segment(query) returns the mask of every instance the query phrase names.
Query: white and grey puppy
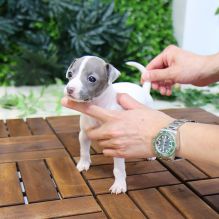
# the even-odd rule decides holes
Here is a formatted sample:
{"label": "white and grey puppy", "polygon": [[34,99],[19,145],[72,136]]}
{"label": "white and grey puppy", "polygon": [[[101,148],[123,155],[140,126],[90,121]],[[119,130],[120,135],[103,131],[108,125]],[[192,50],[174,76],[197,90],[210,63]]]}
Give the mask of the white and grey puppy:
{"label": "white and grey puppy", "polygon": [[[111,84],[119,77],[120,73],[113,65],[107,63],[101,58],[93,56],[84,56],[71,63],[67,71],[66,76],[69,80],[64,92],[67,97],[78,102],[86,102],[88,101],[103,108],[116,110],[122,110],[121,106],[117,103],[116,96],[117,93],[127,93],[135,99],[143,104],[148,105],[153,101],[150,92],[151,83],[147,82],[141,87],[135,84],[126,82]],[[91,142],[86,134],[85,129],[98,125],[98,121],[84,114],[82,114],[80,118],[80,131],[79,135],[80,149],[80,159],[77,165],[78,171],[88,170],[91,164],[90,155],[90,148]],[[115,178],[114,184],[111,186],[110,191],[116,194],[127,191],[126,179],[125,162],[123,158],[114,158],[114,169],[113,171]],[[142,73],[145,71],[145,67],[135,62],[128,62],[127,64],[137,67]]]}

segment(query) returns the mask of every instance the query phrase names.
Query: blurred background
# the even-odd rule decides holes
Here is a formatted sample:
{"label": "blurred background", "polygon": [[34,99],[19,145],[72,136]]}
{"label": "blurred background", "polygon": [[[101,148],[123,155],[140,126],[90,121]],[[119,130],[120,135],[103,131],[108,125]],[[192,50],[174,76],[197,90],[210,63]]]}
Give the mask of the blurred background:
{"label": "blurred background", "polygon": [[[200,54],[206,55],[215,53],[219,51],[219,0],[128,0],[81,0],[0,0],[0,119],[4,119],[20,117],[30,117],[72,114],[76,112],[61,107],[60,102],[63,95],[63,89],[66,82],[65,75],[66,68],[74,58],[89,54],[99,56],[112,64],[120,70],[122,74],[118,81],[128,81],[139,83],[140,76],[138,72],[124,65],[126,61],[134,60],[145,65],[171,43],[188,50]],[[193,86],[175,86],[172,97],[163,97],[156,92],[152,92],[156,108],[201,107],[219,116],[219,85],[216,83],[203,88],[197,88]]]}

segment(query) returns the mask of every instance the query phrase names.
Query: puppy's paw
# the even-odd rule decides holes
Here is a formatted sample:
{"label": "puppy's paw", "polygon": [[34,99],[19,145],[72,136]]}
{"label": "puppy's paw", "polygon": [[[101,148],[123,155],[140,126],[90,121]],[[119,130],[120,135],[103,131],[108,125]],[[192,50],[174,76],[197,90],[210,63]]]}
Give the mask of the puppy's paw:
{"label": "puppy's paw", "polygon": [[109,190],[111,191],[111,193],[119,194],[121,193],[125,193],[127,191],[127,187],[126,182],[125,180],[115,180],[114,184],[113,184]]}
{"label": "puppy's paw", "polygon": [[83,170],[87,171],[89,169],[91,162],[90,160],[86,160],[80,159],[80,160],[77,165],[77,167],[78,171],[82,172]]}

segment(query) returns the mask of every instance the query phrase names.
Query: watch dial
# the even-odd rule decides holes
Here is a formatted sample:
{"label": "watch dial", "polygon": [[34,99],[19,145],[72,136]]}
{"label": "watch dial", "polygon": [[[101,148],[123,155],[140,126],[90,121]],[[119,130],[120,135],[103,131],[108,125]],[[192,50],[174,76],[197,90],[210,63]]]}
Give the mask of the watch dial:
{"label": "watch dial", "polygon": [[155,145],[156,148],[159,153],[165,156],[168,156],[172,154],[175,148],[175,143],[174,139],[171,134],[170,134],[167,132],[163,133],[162,133],[156,138]]}

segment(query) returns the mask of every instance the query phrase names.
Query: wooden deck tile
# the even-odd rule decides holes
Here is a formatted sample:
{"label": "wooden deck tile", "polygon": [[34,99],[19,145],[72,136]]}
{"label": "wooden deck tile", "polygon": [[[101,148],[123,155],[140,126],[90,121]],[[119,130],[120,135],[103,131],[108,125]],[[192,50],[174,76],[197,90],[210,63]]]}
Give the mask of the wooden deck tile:
{"label": "wooden deck tile", "polygon": [[137,207],[129,197],[125,194],[115,195],[116,194],[110,195],[112,194],[107,194],[105,195],[101,195],[97,196],[97,197],[104,209],[106,211],[110,218],[121,219],[127,218],[128,219],[136,218],[137,219],[145,218],[145,216],[143,214]]}
{"label": "wooden deck tile", "polygon": [[51,179],[48,171],[43,160],[37,160],[33,161],[27,161],[19,162],[18,164],[21,174],[26,192],[29,203],[44,201],[53,200],[58,199],[58,195],[55,188],[54,184]]}
{"label": "wooden deck tile", "polygon": [[138,190],[129,192],[129,194],[134,201],[141,209],[148,218],[160,219],[161,218],[171,218],[180,219],[184,218],[180,212],[173,206],[171,204],[159,191],[153,188],[152,189]]}
{"label": "wooden deck tile", "polygon": [[218,195],[204,196],[204,199],[207,200],[208,204],[209,202],[210,204],[219,214],[219,193]]}
{"label": "wooden deck tile", "polygon": [[[0,195],[0,206],[5,206],[19,204],[23,204],[24,202],[22,193],[20,185],[15,163],[6,163],[4,164],[0,164],[0,186],[1,190]],[[1,219],[1,215],[0,217]]]}
{"label": "wooden deck tile", "polygon": [[190,163],[186,160],[182,159],[177,159],[179,160],[171,161],[162,161],[162,163],[163,163],[169,168],[179,177],[184,181],[195,180],[209,178],[205,174],[195,167]]}
{"label": "wooden deck tile", "polygon": [[107,219],[107,218],[103,212],[99,212],[97,213],[85,214],[81,215],[71,216],[66,217],[62,217],[60,218],[67,219]]}
{"label": "wooden deck tile", "polygon": [[78,132],[79,130],[79,116],[64,116],[60,117],[47,117],[47,120],[56,133],[69,133]]}
{"label": "wooden deck tile", "polygon": [[213,164],[211,164],[203,162],[191,160],[189,161],[192,162],[192,164],[193,164],[203,172],[207,175],[211,177],[219,177],[219,169],[217,165]]}
{"label": "wooden deck tile", "polygon": [[[148,161],[130,162],[126,163],[126,171],[127,175],[139,174],[155,172],[164,171],[166,170],[166,168],[162,166],[159,162],[155,160],[156,161]],[[89,170],[89,171],[84,172],[84,176],[88,179],[93,179],[106,178],[113,177],[113,165],[99,165],[97,166],[91,166]]]}
{"label": "wooden deck tile", "polygon": [[47,163],[56,183],[61,194],[63,198],[75,197],[78,196],[91,195],[91,193],[88,187],[80,174],[69,157],[65,157],[63,158],[58,159],[50,158],[46,159]]}
{"label": "wooden deck tile", "polygon": [[30,119],[26,119],[28,120],[26,121],[33,134],[34,135],[38,135],[53,134],[53,131],[52,130],[47,123],[46,120],[45,120],[41,118],[28,118]]}
{"label": "wooden deck tile", "polygon": [[[162,172],[152,173],[137,175],[127,176],[127,182],[128,190],[144,189],[147,188],[156,187],[164,185],[167,185],[178,184],[179,182],[174,176],[167,171]],[[96,194],[100,194],[109,193],[109,189],[115,180],[112,178],[107,178],[105,179],[89,180],[89,183]]]}
{"label": "wooden deck tile", "polygon": [[219,194],[219,178],[214,178],[216,179],[201,180],[197,181],[189,182],[189,186],[190,184],[199,194],[203,196],[204,195],[206,195]]}
{"label": "wooden deck tile", "polygon": [[68,199],[58,200],[46,202],[35,203],[28,205],[24,205],[8,207],[0,208],[0,218],[15,219],[15,218],[30,219],[51,218],[63,217],[66,216],[83,214],[95,212],[100,212],[101,210],[94,198],[90,196],[85,196],[87,197],[81,197]]}
{"label": "wooden deck tile", "polygon": [[9,134],[5,124],[3,120],[0,120],[0,138],[4,137],[8,137]]}
{"label": "wooden deck tile", "polygon": [[184,185],[180,184],[181,185],[178,185],[162,187],[159,189],[165,196],[167,198],[172,202],[183,215],[187,218],[192,218],[196,219],[197,218],[201,219],[212,218],[218,218],[218,214],[203,201],[195,194]]}
{"label": "wooden deck tile", "polygon": [[14,137],[19,136],[27,136],[31,135],[31,131],[29,129],[27,125],[24,121],[25,120],[19,119],[11,119],[6,121],[8,129],[10,136]]}
{"label": "wooden deck tile", "polygon": [[17,153],[21,152],[46,150],[57,149],[63,149],[63,145],[61,143],[55,135],[37,135],[35,136],[23,136],[7,138],[1,138],[0,145],[0,154],[13,153]]}

